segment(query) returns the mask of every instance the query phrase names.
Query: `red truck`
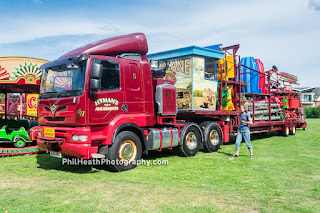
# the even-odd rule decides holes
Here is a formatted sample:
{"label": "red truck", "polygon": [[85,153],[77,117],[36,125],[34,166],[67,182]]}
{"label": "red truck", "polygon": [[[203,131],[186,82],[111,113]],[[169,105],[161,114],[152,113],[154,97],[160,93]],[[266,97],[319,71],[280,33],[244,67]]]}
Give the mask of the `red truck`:
{"label": "red truck", "polygon": [[[246,83],[240,80],[240,72],[241,68],[234,63],[234,67],[237,71],[233,79],[225,80],[220,70],[220,76],[211,82],[215,85],[216,93],[209,88],[204,91],[186,91],[191,87],[196,88],[196,83],[191,84],[184,89],[175,89],[177,84],[173,78],[165,78],[168,73],[173,76],[167,69],[176,70],[180,67],[182,72],[176,74],[177,82],[183,83],[179,76],[183,74],[191,76],[197,62],[197,58],[185,58],[181,61],[172,62],[163,60],[147,60],[148,47],[145,35],[141,33],[129,34],[92,43],[74,50],[62,56],[58,59],[44,64],[39,68],[45,70],[42,78],[38,106],[38,114],[39,130],[37,141],[39,148],[44,151],[50,152],[52,156],[60,157],[64,156],[84,159],[97,158],[104,158],[129,162],[128,164],[110,165],[113,170],[120,171],[131,169],[135,167],[134,161],[139,160],[143,153],[147,155],[150,150],[174,149],[182,156],[194,156],[200,150],[211,152],[218,150],[223,143],[229,141],[229,135],[236,135],[239,122],[238,117],[240,104],[243,98],[241,94],[241,86]],[[295,108],[291,110],[298,117],[276,121],[271,119],[255,121],[251,128],[251,132],[282,131],[288,134],[298,128],[305,128],[306,122],[299,113],[301,109]],[[223,58],[226,51],[234,50],[234,60],[236,60],[235,54],[238,46],[225,48],[221,51],[195,47],[185,48],[192,56],[207,54],[211,56]],[[226,84],[232,85],[234,110],[223,110],[223,92]],[[270,104],[270,116],[272,103],[275,96],[271,88],[270,76],[268,76],[269,82],[269,94],[260,95],[256,94],[247,94],[252,100],[261,102],[266,101]],[[191,96],[194,100],[202,103],[202,109],[184,109],[186,105],[195,106],[197,102],[187,103]],[[208,61],[204,78],[214,78],[209,73],[211,64],[215,64],[213,60],[207,55]],[[157,68],[152,68],[150,64],[158,64]],[[192,96],[202,94],[202,99]],[[182,103],[178,110],[177,100]],[[287,94],[291,97],[296,97],[296,94]],[[159,67],[161,63],[166,65]],[[222,72],[228,72],[227,68]]]}

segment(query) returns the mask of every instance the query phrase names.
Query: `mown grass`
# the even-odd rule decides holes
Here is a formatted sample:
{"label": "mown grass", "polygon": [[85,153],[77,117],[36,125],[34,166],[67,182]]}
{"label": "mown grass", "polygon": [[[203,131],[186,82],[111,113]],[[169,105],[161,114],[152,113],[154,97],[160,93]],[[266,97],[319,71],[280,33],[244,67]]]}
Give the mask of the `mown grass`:
{"label": "mown grass", "polygon": [[184,158],[176,156],[168,151],[161,153],[154,152],[152,156],[144,156],[144,159],[168,160],[169,164],[165,166],[140,166],[133,170],[119,173],[112,173],[100,167],[80,166],[62,166],[60,159],[53,158],[46,154],[0,158],[0,212],[87,212],[108,211],[133,212],[148,211],[183,212],[188,211],[199,212],[216,211],[233,212],[253,211],[260,212],[320,212],[320,151],[320,119],[309,119],[307,131],[298,130],[296,135],[287,137],[262,135],[254,136],[252,143],[254,148],[255,156],[253,160],[249,160],[249,153],[244,143],[241,145],[240,158],[229,161],[229,156],[234,152],[234,143],[226,144],[216,153],[205,153],[199,152],[194,158]]}

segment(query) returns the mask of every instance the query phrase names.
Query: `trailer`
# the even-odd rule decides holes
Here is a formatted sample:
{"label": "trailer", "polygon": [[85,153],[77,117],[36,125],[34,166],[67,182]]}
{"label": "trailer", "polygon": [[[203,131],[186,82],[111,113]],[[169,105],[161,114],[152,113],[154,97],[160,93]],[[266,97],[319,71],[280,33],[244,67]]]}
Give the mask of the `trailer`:
{"label": "trailer", "polygon": [[[263,73],[240,64],[240,56],[236,55],[239,45],[224,47],[219,46],[201,47],[193,46],[147,55],[148,47],[145,35],[141,33],[127,35],[98,41],[76,49],[40,67],[44,73],[41,83],[38,110],[39,131],[37,141],[39,148],[55,157],[75,157],[84,159],[97,158],[106,158],[114,162],[118,160],[123,163],[108,165],[114,171],[122,171],[134,168],[143,153],[147,154],[152,150],[161,151],[165,149],[175,150],[179,155],[186,157],[194,156],[200,150],[207,152],[217,151],[222,144],[229,142],[229,135],[236,135],[239,124],[239,109],[241,104],[245,103],[251,108],[253,120],[252,133],[279,131],[285,135],[294,134],[296,128],[305,128],[306,124],[302,110],[297,102],[299,94],[282,88],[279,80],[271,82],[271,75],[278,72],[275,67]],[[250,85],[250,81],[245,81],[243,68],[265,76],[264,93],[243,93],[242,89]],[[275,88],[272,84],[279,84]]]}

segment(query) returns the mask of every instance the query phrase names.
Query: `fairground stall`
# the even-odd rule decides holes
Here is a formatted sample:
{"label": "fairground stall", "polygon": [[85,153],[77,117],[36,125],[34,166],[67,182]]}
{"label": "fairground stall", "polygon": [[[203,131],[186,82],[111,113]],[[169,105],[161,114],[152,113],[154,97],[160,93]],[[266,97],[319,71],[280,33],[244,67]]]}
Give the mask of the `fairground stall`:
{"label": "fairground stall", "polygon": [[20,57],[0,57],[0,129],[0,141],[1,145],[0,150],[0,155],[14,155],[28,153],[33,153],[38,151],[37,146],[29,146],[36,140],[35,135],[37,123],[37,102],[39,94],[41,71],[37,68],[48,61],[36,58]]}

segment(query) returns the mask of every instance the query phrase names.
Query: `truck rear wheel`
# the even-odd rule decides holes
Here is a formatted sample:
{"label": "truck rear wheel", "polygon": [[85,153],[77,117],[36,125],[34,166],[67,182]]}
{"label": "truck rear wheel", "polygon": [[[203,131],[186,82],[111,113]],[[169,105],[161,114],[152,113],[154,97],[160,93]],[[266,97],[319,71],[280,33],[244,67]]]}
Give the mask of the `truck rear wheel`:
{"label": "truck rear wheel", "polygon": [[294,124],[292,127],[292,130],[290,130],[290,135],[295,135],[296,133],[296,128]]}
{"label": "truck rear wheel", "polygon": [[195,126],[193,125],[189,126],[188,126],[184,133],[182,137],[182,144],[177,147],[178,153],[180,156],[187,157],[194,156],[199,150],[201,142],[201,133],[199,129]]}
{"label": "truck rear wheel", "polygon": [[290,130],[289,125],[287,125],[285,131],[283,131],[283,136],[288,137],[290,133]]}
{"label": "truck rear wheel", "polygon": [[117,135],[112,145],[109,149],[107,153],[107,158],[112,165],[109,165],[110,169],[114,171],[124,171],[132,169],[136,167],[136,164],[138,160],[140,160],[142,153],[142,145],[140,140],[138,136],[132,132],[128,131],[123,131]]}
{"label": "truck rear wheel", "polygon": [[203,151],[208,152],[213,152],[218,150],[222,142],[222,130],[220,126],[217,123],[213,122],[203,122],[200,126],[203,130],[204,139],[203,144]]}

